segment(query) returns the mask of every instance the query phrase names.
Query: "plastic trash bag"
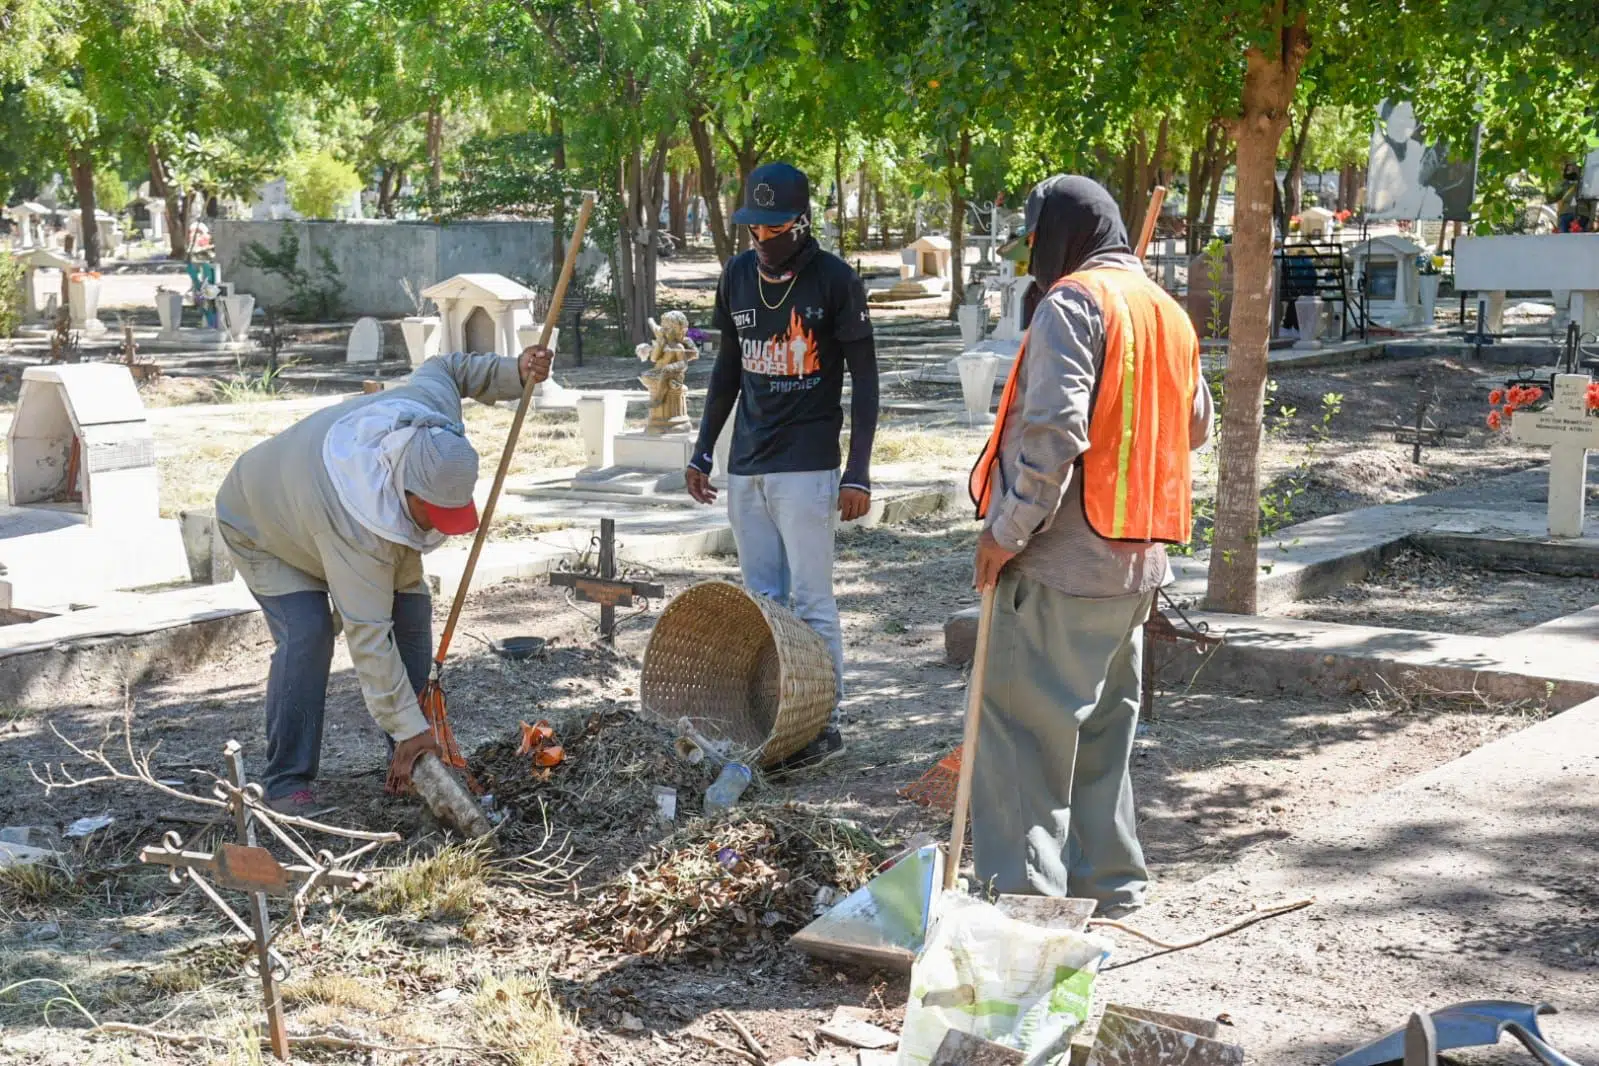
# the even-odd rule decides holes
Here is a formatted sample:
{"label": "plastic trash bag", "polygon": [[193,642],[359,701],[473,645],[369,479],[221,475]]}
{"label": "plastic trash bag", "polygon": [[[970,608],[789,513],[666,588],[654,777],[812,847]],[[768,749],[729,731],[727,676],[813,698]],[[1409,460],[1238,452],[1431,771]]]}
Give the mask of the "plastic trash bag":
{"label": "plastic trash bag", "polygon": [[990,904],[954,892],[940,898],[935,924],[912,970],[910,990],[900,1044],[898,1066],[927,1066],[949,1030],[954,1029],[1024,1051],[1029,1066],[1042,1066],[1064,1056],[1072,1033],[1087,1020],[1095,976],[1111,952],[1107,941],[1072,930],[1043,928],[1007,917]]}

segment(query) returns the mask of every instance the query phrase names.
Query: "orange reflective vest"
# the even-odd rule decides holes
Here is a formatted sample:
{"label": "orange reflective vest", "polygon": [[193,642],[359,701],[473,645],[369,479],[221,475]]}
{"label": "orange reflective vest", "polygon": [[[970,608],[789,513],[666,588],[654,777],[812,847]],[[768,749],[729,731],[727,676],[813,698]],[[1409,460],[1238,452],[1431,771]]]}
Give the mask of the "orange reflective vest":
{"label": "orange reflective vest", "polygon": [[[1190,426],[1196,389],[1200,387],[1198,338],[1184,310],[1141,272],[1121,269],[1093,269],[1065,276],[1054,287],[1072,285],[1089,295],[1101,310],[1105,332],[1105,353],[1090,408],[1088,448],[1076,463],[1085,515],[1091,529],[1106,540],[1186,544],[1192,532]],[[1007,379],[993,432],[971,475],[969,487],[979,518],[987,515],[1006,422],[1016,397],[1027,346],[1026,338]]]}

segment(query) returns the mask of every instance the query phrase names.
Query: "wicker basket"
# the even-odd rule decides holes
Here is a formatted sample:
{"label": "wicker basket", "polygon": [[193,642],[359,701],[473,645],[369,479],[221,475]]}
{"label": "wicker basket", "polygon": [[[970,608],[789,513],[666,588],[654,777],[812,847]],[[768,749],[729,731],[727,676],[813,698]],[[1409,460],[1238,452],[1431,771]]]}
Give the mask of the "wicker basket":
{"label": "wicker basket", "polygon": [[835,704],[836,682],[833,660],[824,641],[788,609],[730,583],[712,580],[687,589],[667,606],[656,623],[645,653],[641,681],[641,700],[644,710],[672,726],[685,716],[707,737],[731,741],[736,749],[750,751],[761,766],[770,766],[804,748],[824,727]]}

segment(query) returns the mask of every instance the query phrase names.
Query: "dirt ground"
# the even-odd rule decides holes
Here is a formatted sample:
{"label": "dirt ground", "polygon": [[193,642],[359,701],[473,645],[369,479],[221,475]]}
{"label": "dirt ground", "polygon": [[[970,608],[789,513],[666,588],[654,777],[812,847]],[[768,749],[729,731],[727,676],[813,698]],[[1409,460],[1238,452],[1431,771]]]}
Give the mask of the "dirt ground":
{"label": "dirt ground", "polygon": [[1502,635],[1526,629],[1599,604],[1599,579],[1548,575],[1521,569],[1492,569],[1451,562],[1417,550],[1406,550],[1362,581],[1341,588],[1319,598],[1285,605],[1277,613],[1292,617],[1392,628],[1466,634]]}
{"label": "dirt ground", "polygon": [[[379,853],[377,884],[369,893],[311,907],[304,929],[279,941],[294,971],[286,986],[291,1032],[332,1032],[387,1045],[434,1045],[427,1053],[307,1053],[319,1061],[469,1063],[491,1054],[516,1063],[733,1063],[692,1034],[737,1041],[714,1011],[732,1011],[776,1058],[814,1053],[816,1029],[839,1004],[866,1008],[878,1023],[898,1027],[904,980],[817,964],[780,945],[807,917],[794,885],[852,887],[873,863],[920,832],[945,833],[948,820],[896,795],[958,741],[963,678],[941,660],[940,623],[966,602],[973,524],[947,515],[843,539],[839,587],[850,666],[846,753],[817,771],[763,784],[724,822],[693,821],[708,774],[676,763],[665,750],[672,736],[635,718],[637,668],[651,614],[632,616],[613,652],[590,642],[587,621],[546,586],[504,585],[478,592],[468,605],[460,651],[446,678],[463,750],[502,753],[521,721],[549,720],[571,754],[546,782],[521,781],[513,763],[496,790],[516,807],[496,855],[448,845],[414,802],[382,796],[383,749],[341,649],[331,687],[321,774],[331,822],[408,832],[410,843]],[[0,880],[0,986],[44,978],[0,998],[0,1058],[31,1063],[252,1061],[244,1035],[259,1010],[256,984],[239,974],[240,951],[203,898],[135,862],[138,848],[175,829],[194,847],[208,840],[178,803],[142,787],[104,784],[46,794],[29,773],[51,761],[87,773],[51,731],[94,744],[122,718],[119,691],[67,691],[49,714],[9,714],[0,725],[0,825],[64,825],[80,816],[113,813],[115,824],[72,846],[67,868],[42,881]],[[1471,706],[1413,695],[1349,704],[1182,690],[1183,678],[1167,678],[1155,719],[1140,734],[1133,766],[1143,835],[1159,885],[1185,885],[1339,807],[1535,720],[1536,707]],[[134,691],[133,737],[140,750],[160,745],[152,767],[164,780],[191,781],[215,766],[224,739],[239,739],[250,767],[262,763],[260,720],[268,647],[257,643],[192,674],[162,679]],[[84,1037],[84,1011],[96,1018],[213,1035],[220,1043],[191,1050],[119,1036]],[[512,664],[489,655],[484,642],[510,634],[549,639],[543,658]],[[733,576],[732,559],[661,568],[669,593],[708,576]],[[677,786],[680,815],[675,836],[655,824],[649,797],[658,783]],[[659,950],[628,951],[659,913],[681,919],[677,938]],[[688,877],[738,889],[736,903],[720,911]],[[745,865],[721,875],[705,856],[735,845]]]}

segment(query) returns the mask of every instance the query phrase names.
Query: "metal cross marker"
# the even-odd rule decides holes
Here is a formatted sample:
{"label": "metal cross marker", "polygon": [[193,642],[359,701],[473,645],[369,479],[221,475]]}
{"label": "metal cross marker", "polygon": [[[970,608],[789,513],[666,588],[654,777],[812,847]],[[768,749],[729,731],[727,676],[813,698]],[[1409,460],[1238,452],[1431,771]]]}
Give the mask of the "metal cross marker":
{"label": "metal cross marker", "polygon": [[[264,807],[260,786],[246,782],[240,744],[230,740],[224,747],[227,781],[218,780],[214,795],[226,803],[225,814],[231,814],[239,843],[223,843],[213,852],[187,851],[178,833],[167,832],[161,845],[145,847],[139,852],[142,863],[167,866],[173,884],[191,881],[241,932],[253,940],[257,954],[251,965],[259,972],[273,1055],[287,1061],[290,1050],[278,983],[289,975],[289,965],[271,945],[290,924],[298,925],[307,902],[316,891],[364,887],[365,875],[348,869],[346,864],[379,844],[401,840],[398,834],[367,834],[285,817],[283,821],[333,835],[362,839],[367,843],[338,858],[325,849],[313,854],[276,823],[280,817]],[[270,851],[257,845],[256,825],[263,826],[301,861],[284,865]],[[267,896],[290,898],[292,915],[273,929],[268,917]],[[248,922],[220,895],[217,886],[247,894],[250,916]]]}
{"label": "metal cross marker", "polygon": [[552,572],[549,579],[552,586],[572,589],[577,601],[601,604],[600,635],[606,642],[614,641],[616,616],[615,610],[617,606],[631,607],[635,597],[646,600],[664,598],[665,590],[662,584],[617,578],[615,543],[615,524],[613,519],[601,518],[598,541],[599,559],[598,573],[582,570]]}

